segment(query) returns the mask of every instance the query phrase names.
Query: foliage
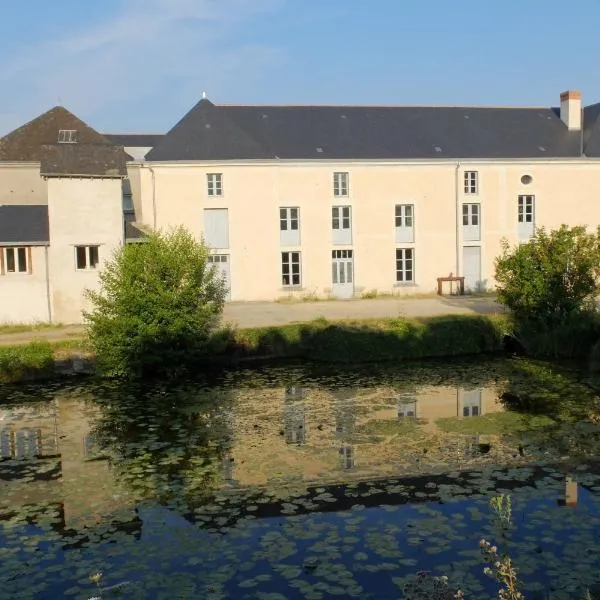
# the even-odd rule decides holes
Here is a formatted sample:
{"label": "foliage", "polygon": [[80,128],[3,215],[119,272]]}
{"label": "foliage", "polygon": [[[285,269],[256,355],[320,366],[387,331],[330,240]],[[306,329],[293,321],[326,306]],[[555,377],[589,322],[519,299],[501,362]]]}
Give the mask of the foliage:
{"label": "foliage", "polygon": [[488,575],[495,578],[502,586],[499,592],[498,596],[500,600],[524,600],[524,596],[520,590],[520,583],[517,577],[517,573],[512,563],[511,558],[507,555],[501,557],[498,553],[498,548],[483,538],[480,542],[480,547],[485,561],[492,567],[485,567],[484,572]]}
{"label": "foliage", "polygon": [[137,377],[177,375],[211,353],[212,337],[218,327],[226,293],[224,284],[208,261],[208,248],[184,229],[179,228],[167,233],[156,232],[149,234],[146,242],[126,245],[116,251],[112,259],[100,274],[101,290],[86,292],[93,305],[93,311],[84,313],[91,345],[96,355],[100,370],[107,375]]}
{"label": "foliage", "polygon": [[54,369],[54,358],[53,349],[51,345],[45,342],[32,342],[28,344],[12,346],[0,346],[0,383],[4,383],[27,380],[42,375],[48,375],[52,373]]}
{"label": "foliage", "polygon": [[424,319],[409,319],[405,318],[336,322],[320,319],[309,323],[242,330],[235,335],[235,342],[231,347],[239,356],[292,357],[331,362],[360,363],[454,356],[500,352],[503,348],[503,340],[507,327],[507,320],[499,316],[454,315]]}
{"label": "foliage", "polygon": [[562,225],[559,229],[548,232],[543,228],[538,229],[534,238],[529,242],[511,249],[505,240],[502,255],[495,260],[498,301],[508,307],[518,321],[528,321],[550,324],[560,323],[570,316],[586,309],[598,294],[600,283],[600,229],[595,233],[588,233],[585,227],[577,226],[572,228]]}

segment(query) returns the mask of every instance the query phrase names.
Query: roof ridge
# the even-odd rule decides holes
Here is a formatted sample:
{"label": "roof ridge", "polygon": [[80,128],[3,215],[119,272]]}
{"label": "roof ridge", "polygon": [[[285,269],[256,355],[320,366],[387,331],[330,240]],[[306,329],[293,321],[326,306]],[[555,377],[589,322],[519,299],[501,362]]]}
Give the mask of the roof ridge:
{"label": "roof ridge", "polygon": [[470,105],[438,104],[309,104],[239,104],[222,103],[213,105],[218,108],[440,108],[473,109],[517,109],[521,110],[525,109],[536,110],[551,110],[556,107],[548,106],[524,105],[525,106],[502,105]]}

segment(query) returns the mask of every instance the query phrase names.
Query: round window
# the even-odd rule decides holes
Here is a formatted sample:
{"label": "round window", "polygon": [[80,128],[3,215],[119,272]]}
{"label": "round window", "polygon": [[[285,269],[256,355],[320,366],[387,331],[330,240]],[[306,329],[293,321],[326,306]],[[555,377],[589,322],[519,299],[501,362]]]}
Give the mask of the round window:
{"label": "round window", "polygon": [[533,179],[531,175],[523,175],[521,178],[521,183],[525,185],[527,185],[531,183]]}

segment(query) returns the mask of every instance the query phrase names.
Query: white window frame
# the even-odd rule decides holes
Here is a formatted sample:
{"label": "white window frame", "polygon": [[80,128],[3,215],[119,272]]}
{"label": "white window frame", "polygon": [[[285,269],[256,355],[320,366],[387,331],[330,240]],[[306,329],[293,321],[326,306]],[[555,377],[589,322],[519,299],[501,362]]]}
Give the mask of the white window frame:
{"label": "white window frame", "polygon": [[[280,207],[280,231],[299,231],[300,227],[300,211],[299,207]],[[295,217],[293,212],[293,211],[295,211]]]}
{"label": "white window frame", "polygon": [[[535,224],[535,195],[518,195],[518,223],[530,223]],[[527,208],[531,208],[528,212]],[[528,215],[531,218],[527,219]]]}
{"label": "white window frame", "polygon": [[207,195],[210,197],[219,197],[223,196],[223,174],[221,173],[212,172],[207,174]]}
{"label": "white window frame", "polygon": [[396,243],[414,243],[414,235],[415,209],[414,204],[404,203],[406,204],[396,204],[394,216],[395,222],[395,235]]}
{"label": "white window frame", "polygon": [[[281,252],[281,277],[282,287],[287,288],[300,288],[302,283],[301,253],[298,251],[287,251],[285,252]],[[297,265],[297,273],[294,273],[294,265]]]}
{"label": "white window frame", "polygon": [[[26,275],[31,273],[31,254],[30,247],[24,246],[6,246],[1,248],[2,255],[0,262],[0,274],[12,276],[17,275]],[[10,253],[12,256],[12,261],[14,265],[14,270],[8,270],[8,257]]]}
{"label": "white window frame", "polygon": [[[99,253],[100,245],[98,244],[90,244],[88,245],[77,245],[74,247],[75,259],[75,267],[77,271],[94,271],[98,269],[100,262],[100,251]],[[79,267],[79,253],[80,249],[83,249],[85,254],[85,267]],[[96,257],[93,257],[92,253],[95,248]],[[94,262],[93,258],[97,259]]]}
{"label": "white window frame", "polygon": [[349,197],[349,172],[333,172],[333,193],[334,197]]}
{"label": "white window frame", "polygon": [[470,195],[474,195],[478,194],[479,190],[479,182],[478,171],[464,171],[464,194]]}
{"label": "white window frame", "polygon": [[57,143],[62,144],[73,144],[78,142],[78,130],[73,130],[61,129],[58,133]]}
{"label": "white window frame", "polygon": [[463,241],[480,241],[481,237],[481,204],[477,202],[466,202],[462,204],[462,219]]}
{"label": "white window frame", "polygon": [[[415,281],[415,252],[414,248],[396,248],[395,252],[396,268],[396,283],[400,285],[408,284],[413,285]],[[410,262],[410,268],[407,267],[407,262]],[[410,278],[406,276],[410,273]]]}
{"label": "white window frame", "polygon": [[338,206],[332,206],[332,230],[351,230],[352,226],[352,215],[351,206],[347,205],[342,205]]}

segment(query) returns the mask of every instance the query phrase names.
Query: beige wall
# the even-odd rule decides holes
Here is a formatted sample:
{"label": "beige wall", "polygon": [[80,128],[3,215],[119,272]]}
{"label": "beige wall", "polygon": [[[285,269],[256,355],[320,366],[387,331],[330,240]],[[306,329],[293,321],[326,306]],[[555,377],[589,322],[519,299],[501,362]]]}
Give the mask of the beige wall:
{"label": "beige wall", "polygon": [[[515,244],[518,240],[517,200],[518,194],[533,194],[536,198],[536,224],[555,227],[564,222],[568,224],[596,224],[600,212],[597,207],[600,191],[600,163],[584,160],[537,162],[452,161],[397,163],[356,162],[350,163],[319,162],[232,164],[156,164],[140,168],[141,220],[149,226],[154,226],[154,211],[158,228],[167,228],[183,224],[199,238],[203,232],[203,208],[227,208],[229,212],[229,250],[233,300],[273,300],[289,294],[290,290],[281,286],[281,251],[301,250],[302,256],[302,287],[292,293],[326,296],[331,293],[331,250],[348,248],[354,251],[355,294],[374,289],[382,293],[409,294],[435,292],[438,277],[463,273],[462,245],[481,246],[481,280],[488,289],[493,288],[494,259],[500,252],[502,237]],[[281,248],[279,237],[279,207],[300,207],[301,244],[296,248]],[[331,239],[331,206],[349,204],[352,208],[352,245],[333,247]],[[395,244],[394,209],[396,204],[413,204],[415,208],[415,244]],[[413,247],[415,251],[415,285],[396,285],[395,247]],[[462,239],[462,202],[472,202],[481,204],[481,239],[470,243]],[[337,171],[349,172],[349,198],[333,198],[333,173]],[[223,172],[223,197],[207,197],[206,173]],[[463,189],[463,175],[466,170],[478,171],[479,193],[466,195]],[[523,185],[520,178],[526,174],[534,178],[531,184]],[[261,277],[255,276],[259,265]]]}
{"label": "beige wall", "polygon": [[65,323],[77,323],[82,321],[81,311],[90,306],[83,296],[84,289],[97,289],[99,284],[98,271],[94,269],[82,271],[76,269],[75,254],[75,247],[79,245],[99,245],[99,269],[103,264],[123,242],[123,223],[121,179],[84,179],[50,178],[48,182],[49,221],[51,245],[49,251],[52,297],[53,321]]}
{"label": "beige wall", "polygon": [[21,205],[25,204],[30,205],[43,205],[47,204],[47,188],[46,183],[40,175],[40,167],[39,163],[6,163],[0,162],[0,204]]}
{"label": "beige wall", "polygon": [[[50,321],[47,281],[46,256],[48,248],[44,246],[33,246],[28,251],[31,260],[29,266],[31,272],[23,273],[10,273],[0,274],[0,323],[8,324],[13,323],[25,323],[46,322]],[[4,253],[4,247],[0,247],[0,252]]]}

